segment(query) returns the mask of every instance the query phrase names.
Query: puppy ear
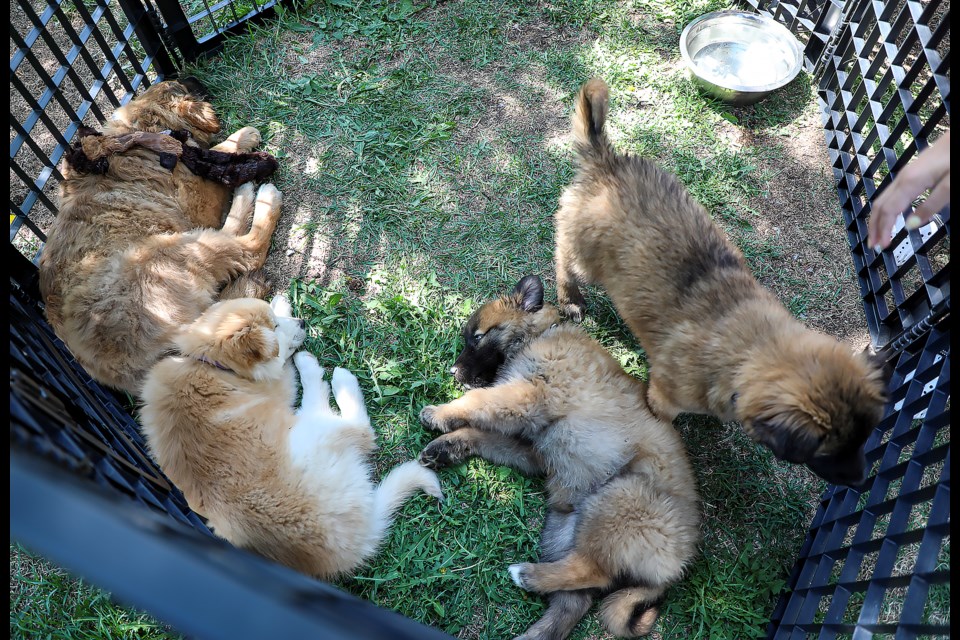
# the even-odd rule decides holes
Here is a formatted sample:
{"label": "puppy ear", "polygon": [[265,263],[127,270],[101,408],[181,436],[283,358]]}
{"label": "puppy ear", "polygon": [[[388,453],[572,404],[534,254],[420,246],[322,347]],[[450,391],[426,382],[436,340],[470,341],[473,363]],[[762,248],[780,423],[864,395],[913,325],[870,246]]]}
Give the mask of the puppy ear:
{"label": "puppy ear", "polygon": [[235,331],[227,340],[231,345],[232,357],[244,360],[249,364],[263,362],[275,357],[279,354],[279,346],[276,341],[269,339],[261,327],[244,326]]}
{"label": "puppy ear", "polygon": [[538,276],[532,275],[528,275],[521,279],[517,284],[510,296],[517,302],[518,307],[527,312],[534,312],[538,311],[543,307],[544,297],[544,288],[542,282]]}
{"label": "puppy ear", "polygon": [[192,99],[188,97],[184,97],[175,103],[173,110],[186,120],[191,125],[202,132],[209,133],[215,133],[219,131],[221,127],[218,119],[211,105],[208,103]]}
{"label": "puppy ear", "polygon": [[792,428],[774,421],[759,421],[754,423],[752,436],[757,443],[767,447],[772,451],[776,458],[793,463],[804,463],[811,459],[822,441],[822,436],[805,429]]}

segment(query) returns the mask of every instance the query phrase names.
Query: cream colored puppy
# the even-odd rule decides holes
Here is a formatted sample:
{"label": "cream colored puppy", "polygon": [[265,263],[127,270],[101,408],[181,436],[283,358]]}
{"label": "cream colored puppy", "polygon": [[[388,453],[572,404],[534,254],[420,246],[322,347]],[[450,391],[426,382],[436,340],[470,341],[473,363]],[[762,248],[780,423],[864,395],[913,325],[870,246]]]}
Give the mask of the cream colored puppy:
{"label": "cream colored puppy", "polygon": [[183,491],[191,507],[206,516],[214,532],[234,544],[315,577],[328,578],[351,572],[374,554],[387,533],[398,508],[418,489],[443,499],[436,474],[413,461],[394,468],[377,487],[372,483],[369,455],[377,446],[356,377],[342,368],[335,369],[331,382],[340,413],[334,412],[329,403],[330,388],[315,357],[303,351],[293,357],[303,388],[301,407],[295,411],[296,386],[293,368],[285,363],[306,337],[302,321],[292,318],[287,300],[278,297],[269,304],[256,298],[218,302],[175,337],[180,354],[163,359],[149,372],[143,391],[142,425],[151,451],[165,473]]}

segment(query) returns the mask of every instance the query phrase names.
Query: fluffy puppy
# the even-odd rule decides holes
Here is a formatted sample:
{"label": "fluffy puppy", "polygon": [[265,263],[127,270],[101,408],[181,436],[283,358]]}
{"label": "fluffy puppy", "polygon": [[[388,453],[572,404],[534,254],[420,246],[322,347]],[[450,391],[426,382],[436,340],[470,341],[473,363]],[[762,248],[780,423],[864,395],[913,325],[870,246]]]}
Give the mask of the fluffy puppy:
{"label": "fluffy puppy", "polygon": [[[197,176],[179,162],[172,171],[161,165],[157,152],[137,146],[110,157],[106,174],[77,171],[66,160],[61,163],[60,207],[39,263],[40,287],[49,323],[85,369],[100,383],[137,395],[147,370],[156,362],[179,327],[194,320],[219,298],[266,295],[266,283],[248,275],[263,266],[280,213],[281,197],[274,185],[264,185],[257,194],[249,183],[237,188],[228,216],[220,227],[232,194],[229,187]],[[114,113],[102,132],[107,136],[186,129],[193,137],[187,144],[206,145],[221,126],[210,104],[201,99],[199,83],[160,82]],[[245,126],[213,149],[226,152],[248,152],[261,142],[258,130]]]}
{"label": "fluffy puppy", "polygon": [[421,454],[421,462],[435,469],[456,464],[474,455],[528,474],[545,476],[549,509],[542,532],[541,562],[510,565],[509,573],[519,587],[548,596],[549,606],[543,617],[520,637],[531,640],[563,640],[601,594],[600,616],[605,627],[615,635],[629,637],[648,634],[658,614],[658,604],[668,586],[679,580],[696,553],[701,515],[695,480],[681,439],[671,425],[655,417],[646,405],[644,384],[627,374],[602,347],[573,323],[560,324],[559,310],[543,303],[543,287],[538,277],[527,276],[509,294],[484,304],[464,325],[465,346],[453,370],[456,379],[470,388],[462,397],[445,405],[424,407],[419,417],[425,426],[445,434],[432,441]]}
{"label": "fluffy puppy", "polygon": [[394,468],[377,487],[371,481],[369,455],[377,447],[357,379],[345,369],[335,368],[331,381],[339,415],[329,405],[330,388],[315,357],[304,351],[293,356],[302,384],[302,404],[294,410],[297,390],[293,368],[284,363],[304,339],[303,322],[289,317],[289,303],[279,297],[271,304],[253,298],[218,302],[174,338],[180,354],[162,359],[148,374],[144,387],[141,420],[149,448],[163,471],[183,491],[191,508],[205,515],[215,533],[237,546],[245,548],[309,575],[326,579],[352,571],[374,553],[387,533],[397,509],[418,489],[443,499],[435,473],[412,461]]}
{"label": "fluffy puppy", "polygon": [[738,420],[752,440],[771,449],[776,457],[794,463],[803,463],[828,482],[858,486],[866,477],[864,442],[881,417],[885,399],[885,382],[881,367],[866,354],[856,354],[837,340],[805,328],[754,278],[741,254],[676,178],[646,159],[619,154],[610,145],[604,131],[609,92],[603,81],[595,78],[584,85],[577,98],[572,128],[580,165],[576,177],[562,195],[555,219],[558,296],[563,312],[578,322],[584,314],[584,300],[576,283],[600,283],[646,352],[650,367],[649,404],[663,419],[672,420],[682,411],[715,415],[723,420]]}

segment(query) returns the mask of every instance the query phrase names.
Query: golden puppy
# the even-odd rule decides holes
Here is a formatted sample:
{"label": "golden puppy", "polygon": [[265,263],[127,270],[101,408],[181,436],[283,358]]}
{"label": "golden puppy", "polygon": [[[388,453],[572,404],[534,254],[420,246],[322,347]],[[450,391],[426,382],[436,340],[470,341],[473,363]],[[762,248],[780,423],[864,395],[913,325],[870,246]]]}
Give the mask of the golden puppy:
{"label": "golden puppy", "polygon": [[542,532],[541,562],[511,565],[508,572],[519,587],[549,596],[549,607],[542,618],[521,637],[525,640],[563,640],[601,594],[600,614],[604,626],[615,635],[631,637],[648,633],[657,617],[659,603],[668,587],[680,579],[696,553],[701,515],[695,480],[681,439],[672,426],[654,416],[645,402],[645,385],[627,374],[601,346],[574,323],[561,324],[558,309],[543,303],[543,286],[537,276],[527,276],[508,294],[482,305],[464,327],[465,346],[453,369],[456,379],[470,388],[462,397],[445,405],[424,407],[419,417],[426,427],[445,433],[423,449],[421,462],[437,469],[477,456],[531,475],[545,475],[549,509]]}
{"label": "golden puppy", "polygon": [[601,284],[647,354],[650,367],[649,404],[665,419],[672,420],[681,411],[710,414],[725,420],[739,420],[751,439],[770,448],[778,458],[806,465],[829,482],[856,485],[865,480],[864,440],[880,420],[885,400],[885,384],[880,367],[865,354],[855,354],[837,340],[805,328],[752,275],[742,256],[677,179],[646,159],[618,154],[610,145],[603,130],[608,106],[608,91],[603,81],[595,78],[584,85],[577,99],[573,128],[580,169],[562,196],[556,218],[556,270],[559,300],[564,313],[579,321],[585,308],[577,282]]}
{"label": "golden puppy", "polygon": [[[271,185],[264,185],[256,196],[250,183],[237,188],[227,219],[219,229],[230,198],[230,188],[195,175],[180,162],[171,170],[160,165],[156,151],[137,146],[110,157],[106,174],[76,171],[67,160],[61,163],[60,209],[39,262],[40,287],[49,323],[86,370],[100,382],[136,395],[146,373],[170,344],[171,335],[181,326],[194,320],[218,298],[265,295],[266,285],[244,276],[263,266],[280,212],[281,194]],[[206,144],[221,127],[211,107],[182,82],[161,82],[115,112],[104,130],[104,136],[186,129],[193,136],[192,144]],[[255,128],[246,126],[213,149],[228,152],[247,152],[260,143],[260,136]]]}
{"label": "golden puppy", "polygon": [[142,426],[150,449],[161,468],[182,491],[191,507],[207,517],[214,532],[239,547],[246,548],[311,576],[329,578],[352,571],[373,554],[386,535],[397,509],[419,488],[442,500],[437,475],[413,461],[401,465],[389,472],[377,488],[371,483],[368,457],[375,448],[375,439],[356,378],[338,367],[331,376],[334,395],[341,412],[337,415],[329,405],[329,388],[315,357],[303,351],[294,357],[303,390],[301,408],[294,410],[297,392],[293,368],[284,363],[304,339],[303,322],[289,317],[289,303],[278,297],[270,304],[253,298],[218,302],[174,338],[180,355],[163,358],[149,373],[143,389]]}

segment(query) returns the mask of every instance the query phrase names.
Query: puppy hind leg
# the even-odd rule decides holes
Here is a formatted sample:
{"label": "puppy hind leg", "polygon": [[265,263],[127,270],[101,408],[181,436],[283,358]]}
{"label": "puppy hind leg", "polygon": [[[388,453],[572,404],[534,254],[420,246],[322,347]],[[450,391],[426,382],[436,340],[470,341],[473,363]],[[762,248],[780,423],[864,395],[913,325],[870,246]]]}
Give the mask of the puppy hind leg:
{"label": "puppy hind leg", "polygon": [[240,236],[243,230],[249,225],[254,208],[255,196],[254,187],[252,183],[246,183],[235,188],[232,204],[222,227],[223,231],[233,236]]}
{"label": "puppy hind leg", "polygon": [[227,139],[211,148],[211,150],[219,151],[229,153],[243,153],[251,151],[261,144],[261,133],[254,127],[248,126],[242,128],[230,135]]}
{"label": "puppy hind leg", "polygon": [[251,269],[258,269],[265,263],[270,246],[271,238],[279,219],[282,202],[282,195],[273,184],[263,184],[257,193],[255,204],[252,224],[248,233],[237,238],[246,249],[254,254]]}
{"label": "puppy hind leg", "polygon": [[578,518],[578,513],[574,511],[568,512],[551,509],[547,512],[541,533],[540,552],[540,562],[550,562],[559,560],[568,555],[575,545],[576,526]]}
{"label": "puppy hind leg", "polygon": [[592,604],[593,598],[592,591],[560,591],[549,594],[548,599],[548,607],[543,616],[522,635],[514,640],[552,640],[560,638],[566,638],[577,624],[587,612]]}
{"label": "puppy hind leg", "polygon": [[575,551],[557,562],[525,563],[510,565],[508,569],[511,577],[516,585],[528,591],[543,593],[584,589],[607,588],[611,581],[610,577],[591,559]]}

